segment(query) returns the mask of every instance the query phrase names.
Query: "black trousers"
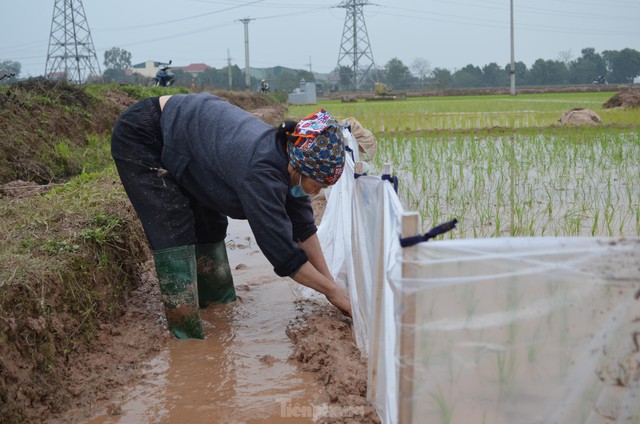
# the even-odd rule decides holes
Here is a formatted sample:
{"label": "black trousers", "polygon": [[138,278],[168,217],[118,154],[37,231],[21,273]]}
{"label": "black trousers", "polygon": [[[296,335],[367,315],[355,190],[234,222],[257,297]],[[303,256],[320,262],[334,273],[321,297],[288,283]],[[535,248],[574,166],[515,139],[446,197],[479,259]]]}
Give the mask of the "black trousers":
{"label": "black trousers", "polygon": [[226,238],[227,217],[205,206],[191,195],[187,188],[181,186],[165,168],[161,161],[163,142],[160,120],[161,111],[158,97],[143,100],[129,107],[118,119],[112,132],[111,151],[120,177],[126,192],[141,222],[152,249],[157,250],[178,246],[219,242]]}

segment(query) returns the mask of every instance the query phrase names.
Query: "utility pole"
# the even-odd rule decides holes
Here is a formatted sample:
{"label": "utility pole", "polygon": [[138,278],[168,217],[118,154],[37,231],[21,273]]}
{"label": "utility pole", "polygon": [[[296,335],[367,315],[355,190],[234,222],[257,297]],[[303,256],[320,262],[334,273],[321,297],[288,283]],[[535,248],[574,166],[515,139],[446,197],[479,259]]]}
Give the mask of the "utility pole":
{"label": "utility pole", "polygon": [[513,97],[516,95],[515,84],[515,65],[514,42],[514,11],[513,0],[510,0],[510,24],[511,52],[510,75],[510,80],[511,86],[510,93]]}
{"label": "utility pole", "polygon": [[229,49],[227,49],[228,61],[228,82],[229,88],[231,91],[232,87],[232,77],[231,58]]}
{"label": "utility pole", "polygon": [[101,73],[99,63],[96,54],[88,24],[81,0],[55,0],[50,35],[47,58],[45,69],[45,75],[48,79],[62,73],[67,80],[80,84],[85,82],[91,76],[101,78]]}
{"label": "utility pole", "polygon": [[249,55],[249,37],[248,26],[249,22],[254,19],[246,18],[238,20],[244,24],[244,29],[245,51],[245,87],[250,90],[251,82],[250,74]]}
{"label": "utility pole", "polygon": [[344,0],[338,7],[346,9],[346,14],[338,62],[338,69],[342,66],[347,66],[351,69],[352,73],[350,77],[352,87],[357,91],[366,79],[377,80],[377,77],[371,75],[371,69],[375,75],[375,66],[365,22],[363,12],[363,7],[372,4],[366,0]]}

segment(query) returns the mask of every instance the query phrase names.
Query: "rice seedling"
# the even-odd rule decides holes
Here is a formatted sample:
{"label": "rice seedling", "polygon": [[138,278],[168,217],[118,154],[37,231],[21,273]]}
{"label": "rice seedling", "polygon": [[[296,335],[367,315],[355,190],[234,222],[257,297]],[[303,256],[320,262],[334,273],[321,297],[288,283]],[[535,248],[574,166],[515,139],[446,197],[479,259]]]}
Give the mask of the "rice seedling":
{"label": "rice seedling", "polygon": [[[624,130],[615,134],[609,129],[593,130],[590,140],[566,131],[560,139],[555,134],[543,132],[536,136],[516,134],[508,140],[502,137],[488,137],[477,140],[472,136],[451,135],[446,142],[430,140],[428,134],[417,137],[396,138],[393,156],[388,154],[383,136],[379,146],[380,161],[393,163],[402,182],[400,196],[408,209],[420,211],[426,225],[437,224],[439,220],[454,216],[461,222],[459,233],[480,237],[560,235],[567,236],[600,236],[639,235],[638,206],[633,196],[640,191],[639,166],[635,158],[640,157],[640,139],[636,132]],[[602,147],[603,138],[617,147],[609,150]]]}
{"label": "rice seedling", "polygon": [[541,348],[542,348],[543,344],[541,340],[541,333],[543,330],[542,325],[544,324],[541,322],[539,322],[536,327],[527,347],[527,358],[530,363],[532,363],[536,361]]}
{"label": "rice seedling", "polygon": [[518,359],[517,351],[511,350],[498,350],[495,357],[498,382],[501,394],[508,394],[514,384],[517,367]]}
{"label": "rice seedling", "polygon": [[454,409],[454,404],[450,403],[447,399],[441,387],[438,387],[437,390],[430,394],[430,398],[438,413],[440,418],[440,422],[444,424],[448,424],[452,422],[453,415]]}

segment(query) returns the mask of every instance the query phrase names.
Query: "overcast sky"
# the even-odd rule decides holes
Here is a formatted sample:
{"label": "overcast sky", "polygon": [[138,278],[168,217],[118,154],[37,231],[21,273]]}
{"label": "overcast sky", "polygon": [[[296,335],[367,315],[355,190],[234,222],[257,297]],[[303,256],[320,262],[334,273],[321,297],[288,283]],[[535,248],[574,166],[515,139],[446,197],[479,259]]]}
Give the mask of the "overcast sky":
{"label": "overcast sky", "polygon": [[[249,28],[250,66],[260,68],[279,65],[325,73],[337,67],[346,12],[339,1],[295,0],[83,0],[83,5],[101,68],[104,72],[104,52],[115,46],[131,52],[133,64],[148,60],[171,61],[178,66],[202,62],[217,68],[225,67],[229,56],[232,63],[244,68],[244,26],[240,19],[250,18]],[[409,67],[416,58],[426,59],[431,66],[455,70],[470,64],[482,66],[495,61],[502,67],[510,61],[509,0],[372,0],[363,10],[375,66],[382,67],[395,56]],[[640,50],[640,0],[515,0],[515,58],[530,67],[536,59],[559,59],[561,52],[571,52],[573,58],[579,57],[581,49],[592,46],[598,52],[628,48]],[[0,60],[15,60],[22,64],[22,77],[44,74],[55,0],[0,0]]]}

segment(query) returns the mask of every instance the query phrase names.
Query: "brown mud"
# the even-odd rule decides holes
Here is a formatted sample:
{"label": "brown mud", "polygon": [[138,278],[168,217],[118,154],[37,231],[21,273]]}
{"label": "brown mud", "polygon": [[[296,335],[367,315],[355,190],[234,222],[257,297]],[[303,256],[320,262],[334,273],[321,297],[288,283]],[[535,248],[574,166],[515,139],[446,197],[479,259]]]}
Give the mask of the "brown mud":
{"label": "brown mud", "polygon": [[366,401],[367,389],[367,362],[355,344],[350,320],[346,319],[330,305],[322,305],[309,301],[302,301],[299,306],[300,314],[296,319],[290,322],[287,328],[287,334],[296,345],[292,357],[299,362],[302,370],[311,372],[324,387],[329,400],[329,407],[342,412],[346,416],[334,416],[330,422],[380,423],[380,420],[374,408]]}
{"label": "brown mud", "polygon": [[[254,243],[246,222],[232,220],[227,238],[228,252],[239,300],[231,304],[213,305],[202,311],[206,334],[204,341],[174,339],[167,331],[154,272],[147,266],[141,296],[131,296],[133,318],[124,320],[123,326],[106,328],[102,339],[111,343],[108,351],[83,358],[86,363],[98,362],[105,369],[109,385],[94,376],[77,385],[91,391],[96,386],[103,388],[99,396],[78,398],[72,411],[57,416],[47,422],[63,424],[85,422],[93,424],[138,423],[208,423],[213,422],[260,423],[380,423],[375,410],[366,400],[366,358],[362,358],[353,338],[351,322],[327,302],[297,299],[292,290],[293,282],[276,276]],[[111,337],[114,330],[120,337]],[[117,361],[108,361],[115,354]]]}

